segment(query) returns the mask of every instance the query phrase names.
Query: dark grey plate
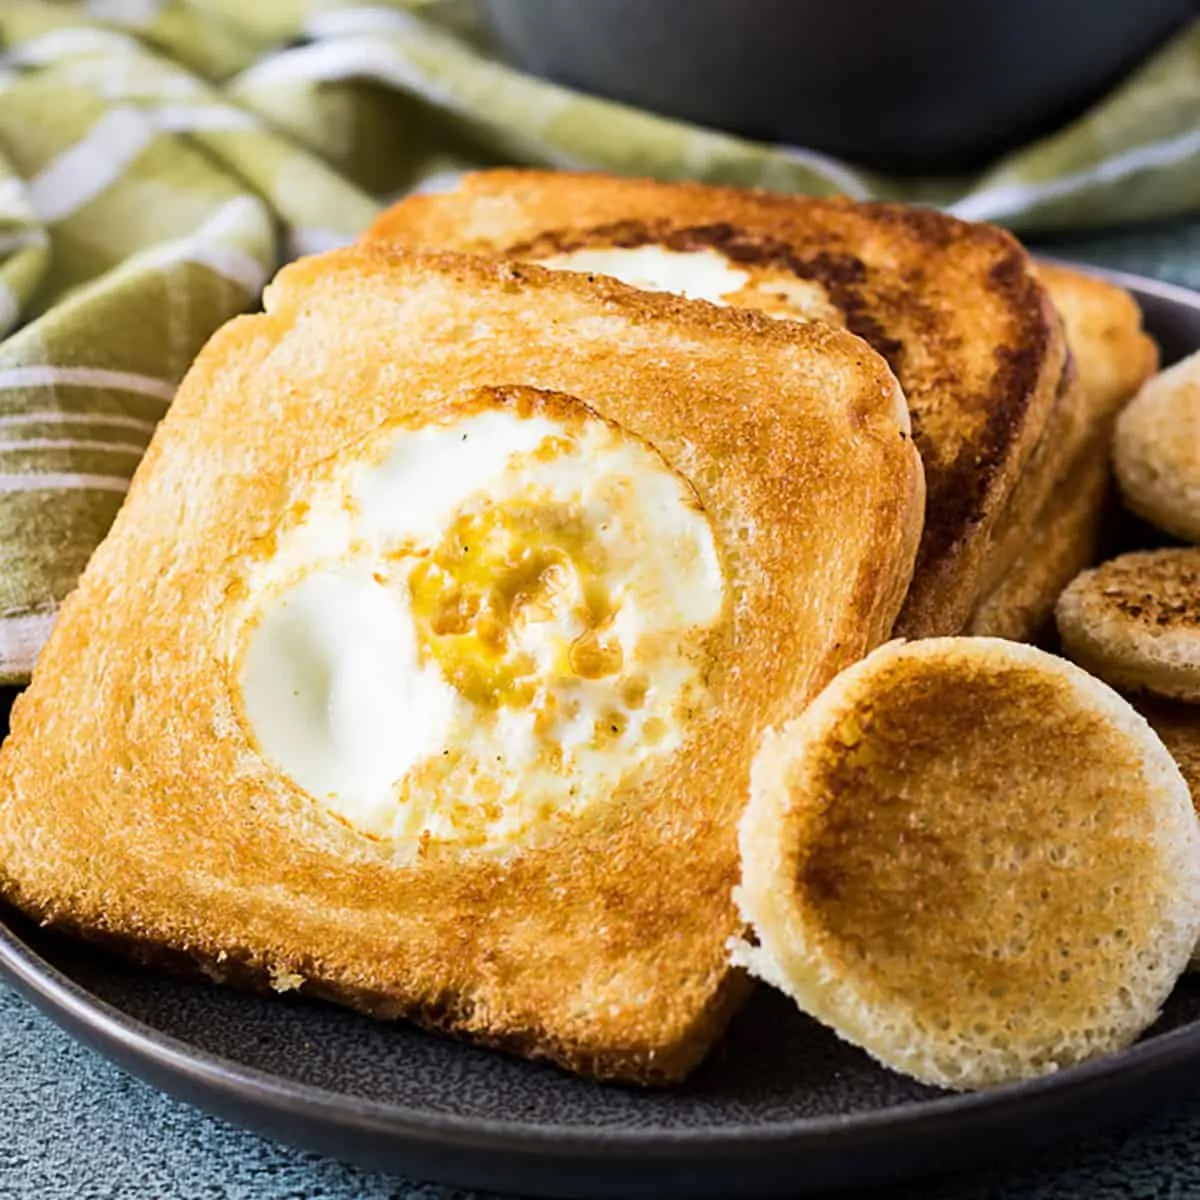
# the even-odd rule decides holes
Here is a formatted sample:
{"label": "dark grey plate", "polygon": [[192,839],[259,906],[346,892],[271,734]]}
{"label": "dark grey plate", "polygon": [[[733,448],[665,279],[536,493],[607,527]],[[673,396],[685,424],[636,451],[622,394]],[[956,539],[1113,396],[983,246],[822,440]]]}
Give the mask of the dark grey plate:
{"label": "dark grey plate", "polygon": [[[295,1144],[372,1166],[453,1184],[553,1196],[795,1195],[982,1164],[1131,1117],[1189,1085],[1200,1064],[1200,978],[1183,980],[1156,1026],[1132,1049],[1042,1080],[968,1096],[943,1095],[885,1070],[797,1012],[787,1000],[763,990],[739,1016],[722,1045],[686,1085],[670,1092],[647,1092],[583,1082],[551,1068],[518,1061],[398,1025],[382,1025],[322,1003],[251,996],[151,974],[52,938],[9,912],[0,923],[0,971],[52,1018],[113,1059],[176,1096]],[[1115,277],[1137,294],[1168,362],[1200,346],[1200,295],[1133,277]]]}

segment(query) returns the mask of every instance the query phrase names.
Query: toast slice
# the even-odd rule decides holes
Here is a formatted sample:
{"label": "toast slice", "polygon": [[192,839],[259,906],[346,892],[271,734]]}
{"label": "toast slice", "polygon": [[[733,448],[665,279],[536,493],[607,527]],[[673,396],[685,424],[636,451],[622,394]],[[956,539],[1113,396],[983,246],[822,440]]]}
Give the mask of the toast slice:
{"label": "toast slice", "polygon": [[[1055,263],[1038,262],[1037,271],[1062,318],[1074,368],[1063,377],[1061,391],[1027,467],[1016,486],[1005,513],[996,524],[982,579],[984,599],[1004,587],[1032,597],[1049,578],[1041,564],[1045,561],[1030,545],[1031,536],[1042,540],[1043,526],[1062,526],[1064,507],[1083,515],[1084,498],[1072,505],[1070,480],[1089,474],[1083,459],[1098,454],[1105,457],[1115,417],[1158,367],[1158,346],[1142,329],[1142,314],[1130,292],[1114,284]],[[1021,573],[1032,568],[1037,578],[1024,580]],[[1086,494],[1096,495],[1095,470],[1091,471],[1093,487]]]}
{"label": "toast slice", "polygon": [[[1159,356],[1157,345],[1142,327],[1142,315],[1135,299],[1127,290],[1091,274],[1056,263],[1038,261],[1036,269],[1065,325],[1068,344],[1076,362],[1085,403],[1086,421],[1077,438],[1086,437],[1086,429],[1113,418],[1158,368]],[[1076,440],[1073,447],[1077,450],[1081,441]]]}
{"label": "toast slice", "polygon": [[265,312],[228,323],[198,357],[138,471],[124,508],[63,609],[0,753],[0,894],[38,919],[156,961],[195,963],[213,978],[301,989],[381,1017],[400,1016],[592,1075],[650,1084],[681,1078],[707,1051],[747,985],[727,963],[726,940],[741,927],[730,897],[737,875],[736,830],[757,735],[803,705],[838,671],[887,635],[907,589],[920,529],[924,488],[901,391],[884,360],[845,331],[708,307],[507,261],[366,247],[300,261],[284,269],[266,293]]}
{"label": "toast slice", "polygon": [[741,828],[744,869],[739,901],[759,940],[737,953],[747,966],[794,997],[801,1007],[889,1066],[938,1086],[966,1090],[1040,1075],[1124,1047],[1151,1024],[1190,958],[1200,929],[1200,833],[1186,783],[1158,737],[1124,699],[1071,663],[1028,646],[986,637],[888,644],[838,676],[799,718],[766,738],[754,765],[751,798]]}
{"label": "toast slice", "polygon": [[500,170],[467,175],[453,193],[406,198],[379,217],[365,236],[371,241],[498,253],[553,266],[619,276],[627,282],[719,303],[751,306],[777,315],[831,321],[857,332],[886,357],[903,385],[926,472],[928,493],[925,529],[914,580],[896,631],[913,637],[961,631],[978,599],[993,526],[1004,511],[1055,403],[1067,356],[1061,324],[1024,251],[1010,235],[990,226],[960,222],[932,211],[885,204],[865,204],[682,183],[669,184],[592,174]]}
{"label": "toast slice", "polygon": [[1053,610],[1060,595],[1077,575],[1095,562],[1101,546],[1103,522],[1111,492],[1111,471],[1106,451],[1108,439],[1102,439],[1077,462],[1057,487],[1031,529],[1026,530],[1024,548],[993,590],[981,600],[964,631],[973,636],[998,637],[1018,641],[1035,641],[1052,627]]}

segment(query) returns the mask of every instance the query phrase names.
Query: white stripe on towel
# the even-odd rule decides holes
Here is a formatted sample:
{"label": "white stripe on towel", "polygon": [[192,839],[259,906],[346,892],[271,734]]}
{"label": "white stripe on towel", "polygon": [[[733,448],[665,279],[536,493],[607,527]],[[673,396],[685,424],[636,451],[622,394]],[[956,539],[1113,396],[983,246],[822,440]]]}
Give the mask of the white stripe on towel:
{"label": "white stripe on towel", "polygon": [[149,249],[136,257],[137,261],[162,267],[175,263],[193,263],[205,266],[227,279],[240,285],[251,295],[257,295],[265,284],[268,272],[260,261],[228,239],[244,235],[248,227],[268,220],[262,202],[255,197],[244,195],[229,199],[206,219],[193,234]]}
{"label": "white stripe on towel", "polygon": [[147,448],[143,445],[123,442],[108,442],[93,439],[53,438],[32,438],[34,439],[0,441],[0,453],[31,450],[66,450],[105,451],[130,454],[141,456]]}
{"label": "white stripe on towel", "polygon": [[173,398],[178,384],[150,376],[101,368],[46,366],[32,366],[0,369],[0,390],[69,386],[114,390],[149,396],[169,401]]}
{"label": "white stripe on towel", "polygon": [[48,638],[57,616],[56,612],[10,616],[0,619],[0,668],[8,675],[23,675],[30,671],[38,654]]}
{"label": "white stripe on towel", "polygon": [[120,476],[74,473],[23,473],[19,474],[0,474],[0,494],[44,490],[98,490],[124,493],[129,489],[130,479]]}
{"label": "white stripe on towel", "polygon": [[116,107],[101,116],[82,139],[66,149],[39,172],[27,185],[36,212],[41,219],[53,222],[61,220],[85,205],[123,175],[128,167],[159,134],[153,120],[131,108]]}
{"label": "white stripe on towel", "polygon": [[202,104],[172,104],[162,105],[150,111],[159,128],[171,132],[214,131],[244,131],[262,129],[261,122],[250,113],[230,105],[212,103]]}
{"label": "white stripe on towel", "polygon": [[76,423],[117,428],[123,428],[151,433],[156,427],[156,422],[122,414],[78,413],[54,410],[4,415],[0,416],[0,427],[28,424],[57,424]]}
{"label": "white stripe on towel", "polygon": [[85,0],[84,9],[86,15],[98,20],[107,21],[130,28],[145,28],[154,22],[158,15],[163,0]]}
{"label": "white stripe on towel", "polygon": [[994,220],[1021,213],[1039,203],[1062,198],[1098,185],[1109,185],[1140,172],[1172,166],[1200,154],[1200,127],[1177,136],[1140,146],[1102,160],[1082,170],[1040,182],[1031,183],[1017,182],[997,185],[967,196],[948,206],[947,213],[965,220]]}

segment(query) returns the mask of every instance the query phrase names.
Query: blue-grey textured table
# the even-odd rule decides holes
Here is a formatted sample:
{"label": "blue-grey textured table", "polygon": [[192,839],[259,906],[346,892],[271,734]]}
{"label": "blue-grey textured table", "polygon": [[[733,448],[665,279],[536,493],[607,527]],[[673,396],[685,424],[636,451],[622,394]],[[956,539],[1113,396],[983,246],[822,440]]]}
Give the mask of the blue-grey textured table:
{"label": "blue-grey textured table", "polygon": [[[271,1143],[171,1100],[79,1045],[0,983],[0,1199],[5,1200],[97,1200],[113,1198],[168,1200],[445,1200],[462,1193],[373,1174]],[[905,1192],[914,1198],[1032,1200],[1200,1197],[1200,1078],[1195,1100],[1161,1113],[1132,1132],[1100,1136],[999,1176],[951,1181]],[[1161,278],[1200,289],[1200,221],[1169,224],[1127,233],[1071,239],[1050,247],[1055,252]]]}

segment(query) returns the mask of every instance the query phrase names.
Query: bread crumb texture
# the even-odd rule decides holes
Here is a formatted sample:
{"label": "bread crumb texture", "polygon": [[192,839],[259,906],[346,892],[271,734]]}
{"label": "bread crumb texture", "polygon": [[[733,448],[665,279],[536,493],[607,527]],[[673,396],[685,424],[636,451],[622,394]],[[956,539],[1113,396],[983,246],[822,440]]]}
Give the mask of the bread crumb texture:
{"label": "bread crumb texture", "polygon": [[[980,594],[991,539],[1055,404],[1068,359],[1062,323],[1025,250],[1010,234],[988,224],[960,221],[927,208],[774,193],[685,182],[662,182],[589,173],[502,169],[468,174],[453,192],[406,198],[382,213],[365,234],[367,241],[502,254],[561,267],[567,258],[638,284],[688,290],[678,270],[688,258],[705,260],[709,276],[739,278],[743,286],[691,293],[792,318],[832,321],[858,335],[887,360],[903,387],[928,485],[925,521],[914,579],[896,628],[911,638],[961,632]],[[675,261],[675,286],[646,268],[654,258]]]}
{"label": "bread crumb texture", "polygon": [[1131,691],[1145,691],[1192,702],[1200,701],[1200,548],[1174,547],[1158,550],[1128,553],[1079,575],[1064,592],[1057,605],[1056,618],[1065,649],[1079,664],[1112,684]]}
{"label": "bread crumb texture", "polygon": [[[61,613],[0,754],[0,896],[40,921],[178,971],[338,1001],[380,1018],[399,1017],[594,1076],[655,1085],[682,1078],[706,1055],[748,988],[725,949],[742,924],[731,898],[738,874],[737,829],[760,732],[802,709],[838,671],[888,636],[911,577],[923,512],[922,466],[904,427],[900,387],[882,359],[849,332],[694,303],[506,260],[347,249],[290,263],[267,289],[264,312],[225,325],[194,362],[138,471],[117,521]],[[665,721],[641,686],[675,696],[652,762],[639,745],[607,754],[622,722],[574,727],[581,762],[596,743],[617,766],[617,786],[574,809],[570,789],[590,767],[562,771],[552,812],[514,830],[448,828],[444,804],[395,824],[404,800],[392,751],[409,740],[412,772],[454,772],[455,722],[468,703],[483,708],[533,663],[580,680],[616,648],[586,641],[561,673],[555,629],[608,615],[605,599],[620,591],[622,617],[633,617],[631,574],[598,591],[633,539],[614,518],[611,556],[599,531],[637,480],[659,490],[704,537],[691,550],[710,565],[712,612],[682,630],[690,673],[681,684],[661,622],[622,628],[636,679],[609,671],[590,694]],[[508,606],[509,563],[528,565],[522,531],[565,489],[568,510],[586,492],[588,527],[561,526],[562,560],[544,565],[572,599],[567,617],[516,571],[525,616],[523,660],[510,655],[509,626],[469,625],[487,605]],[[546,456],[511,477],[503,456],[483,497],[453,491],[480,477],[460,451],[503,449],[496,428],[522,438],[536,417],[553,427],[519,453]],[[394,693],[412,680],[416,645],[450,708],[448,731],[422,731],[424,690],[405,709]],[[488,763],[490,777],[527,802],[534,772],[553,760],[558,724],[510,769]],[[621,463],[607,513],[595,455],[575,473],[575,437],[599,437]],[[445,453],[437,473],[417,487],[401,452],[431,472],[431,445]],[[663,515],[634,492],[629,507],[638,527]],[[260,635],[268,652],[256,670],[248,646]],[[297,732],[264,732],[289,711]],[[495,798],[498,822],[515,813],[504,792]],[[281,663],[301,671],[280,697]],[[432,530],[387,525],[397,513]],[[265,685],[251,713],[250,675]],[[321,763],[304,756],[325,738]],[[671,529],[672,554],[689,550]],[[537,506],[519,489],[537,483]]]}
{"label": "bread crumb texture", "polygon": [[1033,648],[985,637],[890,643],[836,678],[801,718],[766,738],[754,765],[751,802],[740,828],[744,876],[737,899],[760,944],[735,948],[735,959],[790,993],[801,1007],[889,1066],[943,1088],[970,1089],[1041,1075],[1127,1045],[1152,1022],[1191,955],[1200,925],[1200,840],[1187,786],[1160,740],[1127,702],[1075,666]]}
{"label": "bread crumb texture", "polygon": [[1164,530],[1190,543],[1200,542],[1200,353],[1196,353],[1151,379],[1118,417],[1114,440],[1113,458],[1116,475],[1129,508]]}

